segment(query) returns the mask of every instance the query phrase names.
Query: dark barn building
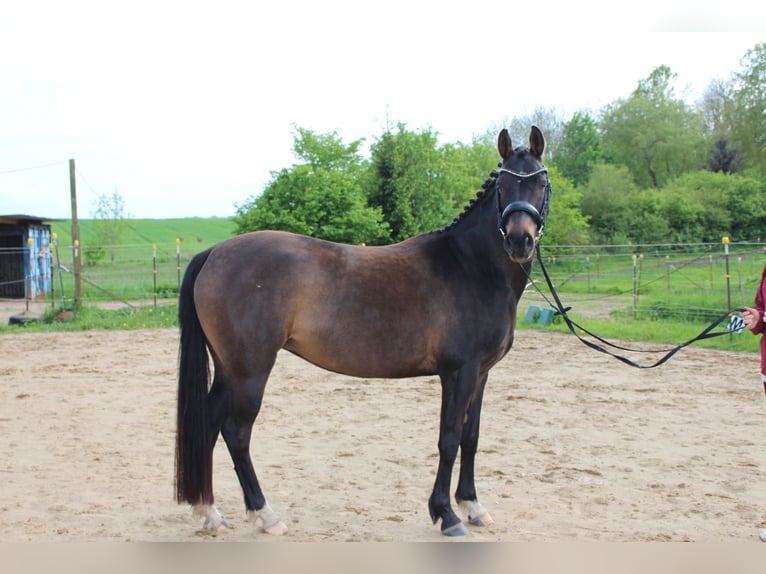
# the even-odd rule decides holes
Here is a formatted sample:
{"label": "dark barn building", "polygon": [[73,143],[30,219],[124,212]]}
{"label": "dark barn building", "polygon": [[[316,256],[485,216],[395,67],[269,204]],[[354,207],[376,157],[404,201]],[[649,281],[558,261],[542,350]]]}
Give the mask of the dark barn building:
{"label": "dark barn building", "polygon": [[44,219],[26,215],[0,215],[0,298],[24,298],[28,296],[32,299],[43,296],[51,291],[51,227],[43,223]]}

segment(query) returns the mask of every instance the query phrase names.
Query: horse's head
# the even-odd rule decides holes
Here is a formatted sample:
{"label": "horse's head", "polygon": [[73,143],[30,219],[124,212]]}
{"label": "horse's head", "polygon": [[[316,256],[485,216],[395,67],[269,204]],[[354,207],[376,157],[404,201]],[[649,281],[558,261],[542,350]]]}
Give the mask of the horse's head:
{"label": "horse's head", "polygon": [[498,228],[504,240],[504,247],[513,262],[526,263],[533,258],[536,246],[542,234],[547,217],[550,188],[547,171],[542,162],[545,143],[542,133],[537,127],[532,126],[529,138],[529,148],[523,147],[513,148],[510,137],[506,129],[502,130],[498,137],[498,150],[502,159],[496,181],[498,217]]}

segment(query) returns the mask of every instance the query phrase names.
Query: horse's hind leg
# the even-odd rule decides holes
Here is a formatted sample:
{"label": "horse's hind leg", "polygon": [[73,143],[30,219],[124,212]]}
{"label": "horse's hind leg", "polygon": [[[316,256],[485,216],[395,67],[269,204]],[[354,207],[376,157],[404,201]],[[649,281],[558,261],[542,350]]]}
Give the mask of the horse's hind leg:
{"label": "horse's hind leg", "polygon": [[455,496],[459,507],[465,514],[470,524],[477,526],[488,526],[494,522],[489,513],[478,501],[476,492],[474,475],[475,457],[478,445],[480,424],[480,416],[484,389],[487,379],[487,374],[483,375],[467,412],[466,420],[463,429],[460,447],[461,457],[459,481]]}
{"label": "horse's hind leg", "polygon": [[252,462],[249,449],[253,425],[260,409],[264,391],[269,372],[249,379],[242,383],[237,383],[231,390],[231,406],[229,414],[220,429],[229,451],[243,491],[246,509],[251,520],[261,519],[263,530],[269,534],[280,535],[287,532],[287,528],[280,518],[269,506],[260,487]]}
{"label": "horse's hind leg", "polygon": [[[211,424],[210,441],[209,447],[212,452],[214,448],[223,422],[228,415],[229,399],[228,394],[229,382],[216,370],[208,397],[209,415]],[[198,504],[193,507],[194,515],[203,519],[203,529],[212,532],[216,532],[232,528],[230,524],[212,504]]]}

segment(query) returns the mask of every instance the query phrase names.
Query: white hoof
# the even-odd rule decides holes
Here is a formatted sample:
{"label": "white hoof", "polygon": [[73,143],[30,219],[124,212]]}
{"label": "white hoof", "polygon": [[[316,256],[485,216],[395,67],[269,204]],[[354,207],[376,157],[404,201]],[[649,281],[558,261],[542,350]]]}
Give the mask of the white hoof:
{"label": "white hoof", "polygon": [[223,532],[232,528],[230,524],[217,510],[214,506],[210,505],[199,504],[193,506],[193,513],[194,515],[203,519],[203,530],[214,533],[218,533]]}
{"label": "white hoof", "polygon": [[261,527],[264,532],[274,536],[280,536],[285,534],[288,532],[288,528],[276,513],[271,508],[267,502],[262,509],[258,511],[248,511],[248,519],[251,521],[255,521],[260,520],[262,524]]}
{"label": "white hoof", "polygon": [[267,526],[264,522],[262,529],[264,532],[274,536],[281,536],[287,533],[288,529],[286,525],[281,520],[277,520],[275,523]]}
{"label": "white hoof", "polygon": [[481,527],[485,527],[495,523],[488,511],[477,501],[459,501],[459,507],[466,515],[469,523],[474,526]]}
{"label": "white hoof", "polygon": [[484,512],[484,513],[478,516],[474,517],[469,517],[469,523],[475,526],[480,527],[484,527],[492,525],[494,521],[490,514],[488,512]]}

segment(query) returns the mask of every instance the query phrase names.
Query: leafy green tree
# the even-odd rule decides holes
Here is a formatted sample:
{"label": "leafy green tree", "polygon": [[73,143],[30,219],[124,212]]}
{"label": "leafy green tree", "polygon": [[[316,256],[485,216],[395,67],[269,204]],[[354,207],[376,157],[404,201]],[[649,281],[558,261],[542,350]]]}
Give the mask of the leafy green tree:
{"label": "leafy green tree", "polygon": [[549,245],[576,245],[587,244],[590,240],[588,219],[582,213],[580,204],[582,195],[574,186],[571,181],[561,176],[557,168],[552,166],[547,169],[552,189],[550,209],[543,242]]}
{"label": "leafy green tree", "polygon": [[705,242],[720,241],[721,237],[727,234],[731,221],[731,215],[727,212],[725,190],[718,186],[712,186],[703,182],[703,178],[712,174],[708,172],[698,172],[693,174],[686,174],[671,182],[664,188],[662,211],[670,229],[669,242]]}
{"label": "leafy green tree", "polygon": [[362,158],[358,154],[360,140],[345,145],[336,133],[318,135],[309,130],[298,128],[293,148],[296,156],[304,162],[271,174],[272,178],[260,196],[250,198],[238,208],[234,218],[238,233],[268,229],[290,231],[328,240],[353,244],[386,242],[389,230],[383,221],[382,211],[369,207],[359,181],[363,172]]}
{"label": "leafy green tree", "polygon": [[667,243],[670,236],[668,223],[662,211],[663,201],[663,191],[651,188],[645,190],[634,188],[627,194],[625,203],[628,208],[623,215],[624,226],[621,237],[627,238],[627,244],[644,244]]}
{"label": "leafy green tree", "polygon": [[643,188],[660,188],[669,180],[685,172],[700,169],[704,164],[708,145],[702,131],[702,115],[675,97],[671,82],[675,76],[667,66],[659,66],[645,79],[640,81],[638,87],[629,98],[620,100],[604,108],[601,124],[605,152],[610,161],[624,165],[630,170],[637,185]]}
{"label": "leafy green tree", "polygon": [[596,122],[587,112],[579,111],[574,113],[571,119],[563,125],[563,133],[559,149],[555,153],[554,161],[564,177],[571,179],[576,187],[581,186],[588,181],[595,164],[603,159],[603,150],[602,139]]}
{"label": "leafy green tree", "polygon": [[664,200],[663,210],[671,231],[672,240],[679,242],[719,242],[724,235],[739,241],[759,241],[766,221],[766,186],[758,179],[737,175],[701,171],[685,174],[670,183],[663,189]]}
{"label": "leafy green tree", "polygon": [[735,240],[761,242],[764,238],[766,227],[766,182],[763,178],[736,174],[714,174],[726,181],[728,211],[731,215],[731,224],[728,235]]}
{"label": "leafy green tree", "polygon": [[440,152],[443,157],[442,161],[444,186],[447,201],[455,216],[470,199],[474,198],[481,185],[496,167],[499,159],[497,148],[497,133],[492,139],[485,136],[474,136],[470,145],[464,144],[459,142],[447,144],[440,148]]}
{"label": "leafy green tree", "polygon": [[409,131],[404,123],[399,123],[395,132],[389,126],[371,148],[370,174],[366,181],[368,202],[373,207],[380,209],[391,231],[391,241],[400,241],[422,232],[445,226],[454,217],[455,209],[448,190],[452,185],[445,177],[445,158],[438,148],[437,134],[429,129],[418,132]]}
{"label": "leafy green tree", "polygon": [[587,217],[590,224],[590,232],[592,240],[601,244],[630,242],[628,235],[628,229],[633,210],[630,205],[630,199],[635,197],[636,187],[631,174],[625,166],[618,166],[610,164],[600,163],[594,165],[591,176],[587,182],[581,187],[582,197],[580,202],[582,214]]}
{"label": "leafy green tree", "polygon": [[747,166],[757,170],[762,176],[766,174],[766,43],[759,43],[753,49],[749,50],[743,59],[743,69],[735,75],[737,86],[734,91],[734,102],[736,109],[733,125],[732,141],[741,145],[746,159]]}
{"label": "leafy green tree", "polygon": [[343,142],[336,131],[325,134],[317,134],[310,130],[294,125],[295,132],[294,137],[293,152],[296,157],[312,168],[313,171],[326,170],[342,172],[346,170],[353,171],[359,168],[363,161],[359,153],[363,139],[356,140],[347,144]]}

